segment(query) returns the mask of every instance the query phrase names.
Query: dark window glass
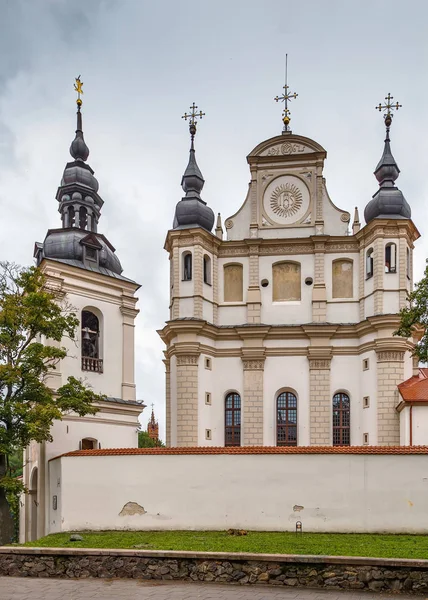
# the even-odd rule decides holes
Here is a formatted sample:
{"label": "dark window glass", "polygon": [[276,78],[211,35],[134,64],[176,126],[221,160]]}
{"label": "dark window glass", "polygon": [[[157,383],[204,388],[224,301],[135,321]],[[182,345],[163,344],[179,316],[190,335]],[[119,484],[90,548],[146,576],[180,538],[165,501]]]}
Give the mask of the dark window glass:
{"label": "dark window glass", "polygon": [[344,393],[339,393],[334,395],[333,400],[333,446],[350,446],[350,400],[348,395]]}
{"label": "dark window glass", "polygon": [[282,392],[277,399],[277,446],[297,446],[297,398],[292,392]]}
{"label": "dark window glass", "polygon": [[226,396],[225,403],[225,446],[240,446],[241,420],[241,402],[240,395],[236,393],[231,393]]}
{"label": "dark window glass", "polygon": [[82,311],[82,357],[91,358],[99,358],[99,321],[97,316],[93,313],[89,311]]}
{"label": "dark window glass", "polygon": [[192,280],[192,254],[188,253],[184,255],[183,262],[183,280],[188,281]]}

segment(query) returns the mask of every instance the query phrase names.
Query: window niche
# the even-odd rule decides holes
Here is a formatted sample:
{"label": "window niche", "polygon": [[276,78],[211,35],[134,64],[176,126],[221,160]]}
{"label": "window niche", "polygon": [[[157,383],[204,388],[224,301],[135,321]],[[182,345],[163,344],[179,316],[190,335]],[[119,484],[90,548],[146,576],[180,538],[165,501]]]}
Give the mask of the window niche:
{"label": "window niche", "polygon": [[103,372],[103,361],[100,355],[100,322],[98,316],[88,309],[82,311],[81,328],[81,367],[83,371],[89,371],[101,373]]}
{"label": "window niche", "polygon": [[299,263],[288,261],[274,264],[272,268],[273,290],[273,301],[301,301],[301,268]]}
{"label": "window niche", "polygon": [[243,268],[242,264],[229,264],[224,266],[224,302],[243,302]]}
{"label": "window niche", "polygon": [[191,281],[192,279],[192,253],[190,252],[185,252],[182,254],[183,274],[183,278],[182,276],[183,281]]}
{"label": "window niche", "polygon": [[297,398],[294,393],[287,391],[279,394],[276,401],[277,425],[277,446],[297,446]]}
{"label": "window niche", "polygon": [[372,278],[373,274],[374,256],[374,252],[373,248],[371,248],[367,251],[366,256],[366,279]]}
{"label": "window niche", "polygon": [[385,249],[385,273],[396,273],[396,267],[397,247],[395,243],[391,242],[386,244]]}
{"label": "window niche", "polygon": [[332,298],[353,298],[353,261],[349,259],[338,259],[333,261],[332,266]]}
{"label": "window niche", "polygon": [[225,399],[225,446],[241,446],[241,399],[239,394],[233,392],[228,394]]}
{"label": "window niche", "polygon": [[211,259],[206,253],[203,257],[203,279],[205,284],[211,285]]}
{"label": "window niche", "polygon": [[350,397],[345,393],[336,393],[333,398],[333,446],[350,446]]}

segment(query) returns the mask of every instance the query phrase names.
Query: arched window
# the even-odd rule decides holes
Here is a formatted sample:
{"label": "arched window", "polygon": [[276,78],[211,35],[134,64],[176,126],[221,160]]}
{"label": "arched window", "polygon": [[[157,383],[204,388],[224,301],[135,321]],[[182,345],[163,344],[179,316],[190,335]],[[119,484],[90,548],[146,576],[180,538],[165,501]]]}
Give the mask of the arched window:
{"label": "arched window", "polygon": [[82,324],[81,328],[82,338],[82,370],[87,371],[103,372],[103,362],[100,356],[100,331],[99,318],[94,313],[89,310],[82,310]]}
{"label": "arched window", "polygon": [[295,394],[287,391],[278,395],[276,404],[277,414],[277,446],[297,446],[297,398]]}
{"label": "arched window", "polygon": [[211,284],[211,260],[209,256],[204,254],[203,259],[203,275],[204,283],[209,284]]}
{"label": "arched window", "polygon": [[79,445],[79,449],[82,450],[87,450],[98,449],[99,445],[96,439],[92,438],[84,438],[80,441]]}
{"label": "arched window", "polygon": [[349,259],[339,259],[332,262],[332,298],[353,298],[353,261]]}
{"label": "arched window", "polygon": [[188,281],[192,280],[192,256],[191,252],[187,252],[183,253],[183,279],[184,281]]}
{"label": "arched window", "polygon": [[241,422],[241,399],[239,393],[233,392],[227,395],[225,399],[225,446],[240,446]]}
{"label": "arched window", "polygon": [[79,228],[82,229],[86,229],[87,225],[87,212],[86,208],[82,206],[79,210]]}
{"label": "arched window", "polygon": [[67,210],[68,214],[68,227],[72,227],[74,226],[75,212],[73,206],[69,206]]}
{"label": "arched window", "polygon": [[301,300],[301,273],[300,264],[295,262],[282,262],[273,265],[273,301],[297,301]]}
{"label": "arched window", "polygon": [[243,302],[243,268],[242,264],[228,264],[224,266],[224,302]]}
{"label": "arched window", "polygon": [[397,250],[396,244],[391,242],[386,244],[385,249],[385,273],[396,273],[396,254],[397,256],[396,248]]}
{"label": "arched window", "polygon": [[373,248],[371,248],[367,251],[366,256],[366,279],[367,279],[373,276],[373,264],[374,252]]}
{"label": "arched window", "polygon": [[333,398],[333,446],[350,446],[350,397],[345,393],[336,393]]}

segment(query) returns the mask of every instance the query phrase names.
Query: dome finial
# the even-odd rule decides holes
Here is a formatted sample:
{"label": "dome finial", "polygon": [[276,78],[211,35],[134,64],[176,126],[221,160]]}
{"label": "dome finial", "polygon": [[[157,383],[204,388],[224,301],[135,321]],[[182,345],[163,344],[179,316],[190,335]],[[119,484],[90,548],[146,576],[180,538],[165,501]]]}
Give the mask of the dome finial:
{"label": "dome finial", "polygon": [[83,88],[82,90],[83,83],[81,80],[79,75],[75,80],[74,89],[77,93],[78,96],[76,100],[77,108],[77,122],[76,135],[70,147],[70,155],[77,161],[86,161],[89,155],[89,149],[84,141],[82,123],[82,118],[81,109],[82,103],[81,94],[83,94]]}
{"label": "dome finial", "polygon": [[191,111],[189,115],[186,111],[182,118],[186,120],[189,119],[189,130],[191,138],[191,149],[194,149],[194,138],[196,134],[197,128],[197,122],[198,118],[201,119],[206,115],[201,110],[197,112],[198,107],[197,107],[194,102],[190,108]]}
{"label": "dome finial", "polygon": [[194,102],[190,108],[190,113],[185,112],[185,114],[181,117],[187,121],[189,118],[189,130],[191,138],[191,143],[189,161],[188,165],[183,176],[181,184],[187,196],[196,194],[196,197],[200,198],[200,193],[202,190],[204,184],[204,180],[201,172],[196,162],[194,143],[194,138],[196,134],[198,119],[202,119],[205,114],[201,110],[197,112],[198,107],[197,107]]}
{"label": "dome finial", "polygon": [[390,141],[389,140],[389,135],[390,127],[392,122],[393,114],[390,110],[397,110],[402,107],[397,101],[394,105],[392,102],[393,98],[389,92],[385,99],[385,104],[378,103],[380,104],[374,108],[380,112],[385,111],[385,114],[383,115],[386,128],[386,140]]}
{"label": "dome finial", "polygon": [[283,120],[284,126],[282,134],[292,133],[289,127],[290,119],[290,112],[288,108],[288,102],[298,97],[298,93],[289,93],[289,87],[287,83],[288,75],[288,54],[286,54],[285,69],[285,81],[284,92],[282,96],[277,96],[273,99],[277,102],[284,102]]}

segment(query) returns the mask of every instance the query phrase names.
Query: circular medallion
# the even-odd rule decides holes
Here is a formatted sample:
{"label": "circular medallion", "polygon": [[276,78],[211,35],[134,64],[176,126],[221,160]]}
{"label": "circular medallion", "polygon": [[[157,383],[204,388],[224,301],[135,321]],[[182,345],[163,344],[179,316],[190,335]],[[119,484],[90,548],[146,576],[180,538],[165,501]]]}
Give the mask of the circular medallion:
{"label": "circular medallion", "polygon": [[273,221],[280,224],[290,224],[299,221],[306,213],[309,207],[310,197],[308,187],[297,177],[289,175],[279,177],[269,183],[265,191],[263,202],[266,215]]}

